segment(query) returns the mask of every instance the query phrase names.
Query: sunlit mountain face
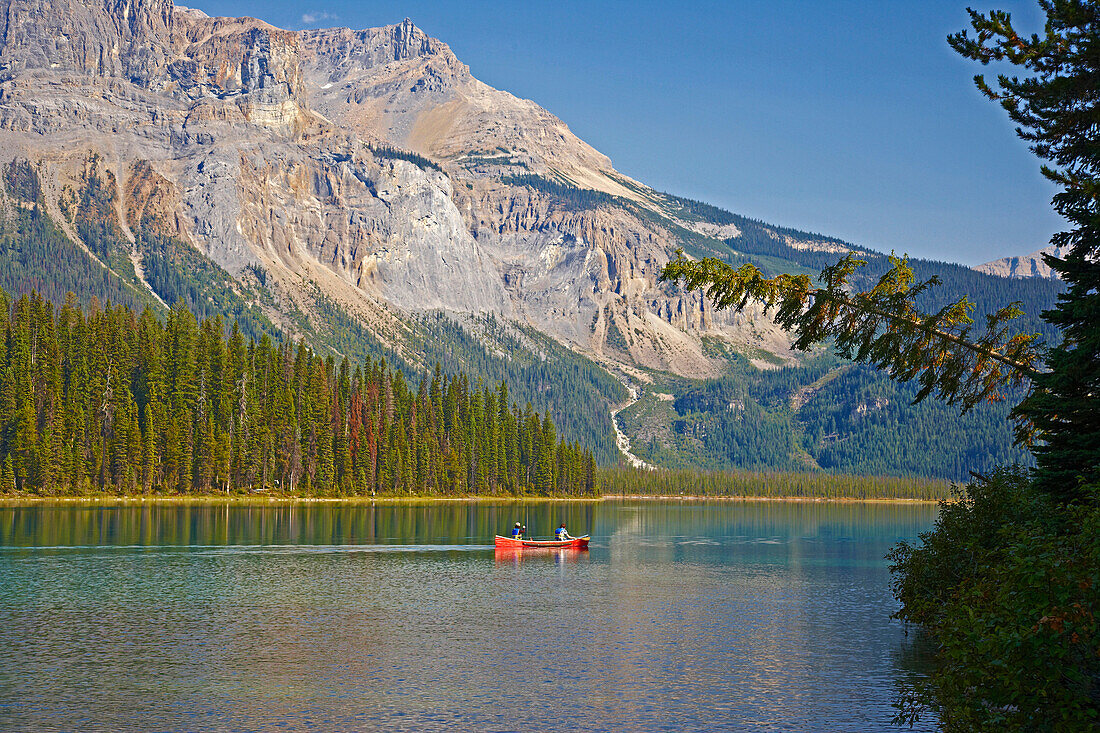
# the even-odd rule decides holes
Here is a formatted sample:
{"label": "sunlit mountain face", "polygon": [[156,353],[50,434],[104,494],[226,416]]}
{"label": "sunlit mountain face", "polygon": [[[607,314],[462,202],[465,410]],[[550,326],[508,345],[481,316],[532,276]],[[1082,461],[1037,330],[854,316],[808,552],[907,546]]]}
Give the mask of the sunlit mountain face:
{"label": "sunlit mountain face", "polygon": [[[198,315],[237,320],[248,337],[299,338],[348,358],[384,357],[416,381],[436,365],[509,385],[513,397],[552,412],[565,437],[590,445],[605,464],[618,458],[610,412],[629,400],[623,381],[644,398],[620,418],[644,459],[664,465],[780,467],[918,474],[963,461],[930,459],[926,467],[900,457],[875,466],[829,455],[838,439],[880,431],[904,438],[921,429],[907,416],[870,429],[871,421],[822,417],[810,385],[820,378],[762,310],[715,311],[706,298],[659,281],[660,269],[677,253],[754,262],[767,272],[814,272],[856,246],[828,237],[777,227],[655,190],[616,171],[610,159],[574,135],[564,122],[536,104],[480,83],[444,42],[427,36],[409,21],[379,29],[285,31],[251,18],[217,18],[161,0],[85,4],[72,0],[5,2],[7,29],[0,47],[0,142],[6,238],[20,243],[0,251],[0,284],[11,293],[35,289],[59,303],[70,290],[81,300],[120,303],[161,313],[180,301]],[[756,436],[771,448],[742,450],[732,430],[704,427],[716,418],[683,410],[681,396],[707,382],[787,368],[797,371],[787,395],[760,406],[785,424]],[[1023,299],[1037,312],[1052,300],[1057,285],[1007,294],[994,279],[968,271],[956,282],[981,303]],[[880,386],[886,395],[841,394],[852,407],[905,402],[904,388]],[[1009,431],[991,428],[989,441],[1000,458],[1011,452]],[[1004,416],[994,411],[982,418],[997,425]],[[873,270],[883,257],[866,251]]]}

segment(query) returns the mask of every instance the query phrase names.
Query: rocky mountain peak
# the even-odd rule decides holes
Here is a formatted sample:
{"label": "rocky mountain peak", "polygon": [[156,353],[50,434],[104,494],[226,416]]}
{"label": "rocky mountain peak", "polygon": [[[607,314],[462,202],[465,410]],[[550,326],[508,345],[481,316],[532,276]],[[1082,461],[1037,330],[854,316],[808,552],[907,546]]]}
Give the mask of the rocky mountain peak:
{"label": "rocky mountain peak", "polygon": [[341,28],[306,30],[300,32],[304,59],[316,77],[332,84],[350,79],[355,82],[360,76],[397,64],[402,69],[396,76],[404,76],[421,71],[440,77],[456,78],[464,81],[470,77],[468,67],[461,63],[446,44],[427,35],[406,17],[401,23],[372,29],[356,30]]}
{"label": "rocky mountain peak", "polygon": [[394,55],[393,60],[398,61],[419,56],[429,55],[435,51],[430,37],[412,23],[411,19],[407,17],[400,23],[394,26],[392,31]]}
{"label": "rocky mountain peak", "polygon": [[1032,277],[1057,279],[1058,275],[1046,262],[1043,255],[1048,254],[1060,258],[1065,255],[1060,248],[1049,246],[1028,255],[1007,257],[977,265],[972,269],[991,275],[1013,278],[1025,278]]}

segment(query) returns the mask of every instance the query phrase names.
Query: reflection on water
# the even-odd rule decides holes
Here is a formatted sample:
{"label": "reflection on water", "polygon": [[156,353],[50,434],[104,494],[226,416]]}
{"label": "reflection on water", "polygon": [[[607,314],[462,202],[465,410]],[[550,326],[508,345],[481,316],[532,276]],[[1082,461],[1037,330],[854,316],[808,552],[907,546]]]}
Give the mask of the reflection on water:
{"label": "reflection on water", "polygon": [[570,563],[575,563],[582,559],[588,559],[588,549],[564,548],[517,548],[495,547],[495,558],[498,565],[505,564],[517,564],[523,561],[540,562],[552,562],[557,564]]}
{"label": "reflection on water", "polygon": [[[914,655],[892,613],[884,555],[892,544],[930,528],[935,509],[925,505],[680,502],[610,503],[233,506],[0,506],[0,730],[415,730],[453,728],[511,730],[566,726],[594,730],[889,731],[895,687],[914,667]],[[495,551],[491,539],[517,521],[543,537],[564,520],[575,534],[592,533],[591,550]]]}

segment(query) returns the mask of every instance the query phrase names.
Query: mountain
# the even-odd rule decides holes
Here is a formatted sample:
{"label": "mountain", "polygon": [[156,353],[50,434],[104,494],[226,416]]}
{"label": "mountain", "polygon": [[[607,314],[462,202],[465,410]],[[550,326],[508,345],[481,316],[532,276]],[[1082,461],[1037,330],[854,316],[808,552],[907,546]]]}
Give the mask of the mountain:
{"label": "mountain", "polygon": [[[38,289],[56,301],[72,290],[81,300],[106,299],[160,312],[180,300],[199,315],[237,319],[246,334],[301,338],[341,356],[379,355],[417,379],[436,364],[508,383],[514,397],[552,411],[566,438],[584,440],[604,462],[616,457],[609,409],[627,397],[620,380],[683,392],[744,372],[738,367],[804,369],[785,336],[760,309],[716,313],[705,298],[658,281],[660,269],[677,252],[755,262],[767,271],[814,271],[850,250],[870,260],[869,274],[886,265],[884,256],[833,238],[777,227],[652,189],[616,171],[609,159],[575,136],[566,124],[536,104],[478,82],[445,43],[429,37],[408,21],[379,29],[286,31],[252,18],[213,18],[165,0],[0,0],[5,12],[0,34],[0,285],[11,291]],[[967,271],[950,284],[999,298],[1007,292],[994,278]],[[1052,286],[1023,298],[1041,308],[1053,298]],[[952,267],[918,262],[918,273]],[[677,447],[675,461],[691,455]]]}
{"label": "mountain", "polygon": [[1062,257],[1062,249],[1051,245],[1029,255],[1003,258],[984,263],[975,267],[976,271],[996,276],[1022,278],[1028,277],[1057,278],[1057,273],[1053,271],[1043,258],[1046,253],[1056,257]]}
{"label": "mountain", "polygon": [[[528,324],[594,357],[704,376],[717,374],[722,366],[702,353],[698,334],[712,330],[736,341],[747,338],[734,319],[714,315],[697,296],[668,293],[656,286],[657,272],[680,242],[674,219],[660,216],[661,197],[612,169],[608,159],[581,141],[547,111],[476,81],[447,48],[407,22],[379,29],[287,32],[253,19],[212,18],[161,0],[115,3],[13,0],[5,4],[8,21],[0,54],[3,94],[0,148],[8,158],[30,160],[41,182],[45,210],[72,241],[83,242],[66,191],[82,195],[95,177],[101,181],[111,225],[134,244],[129,257],[139,269],[146,253],[136,232],[142,228],[177,238],[215,262],[237,281],[258,268],[279,306],[264,313],[281,327],[291,327],[285,312],[297,307],[316,328],[318,319],[311,292],[316,289],[391,342],[402,318],[423,312],[490,313]],[[556,192],[529,185],[534,180],[587,188],[627,201],[632,206],[561,206]],[[625,348],[608,347],[608,336],[627,333]]]}

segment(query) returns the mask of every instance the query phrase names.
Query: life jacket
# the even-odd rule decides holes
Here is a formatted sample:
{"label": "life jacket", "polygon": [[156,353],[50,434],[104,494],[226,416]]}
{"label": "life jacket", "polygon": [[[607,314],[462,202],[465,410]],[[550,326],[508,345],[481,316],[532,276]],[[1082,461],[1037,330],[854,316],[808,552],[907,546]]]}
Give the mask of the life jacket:
{"label": "life jacket", "polygon": [[563,540],[568,531],[564,528],[559,527],[556,531],[556,536],[558,540]]}
{"label": "life jacket", "polygon": [[512,537],[520,537],[522,533],[522,529],[515,526],[512,530]]}

